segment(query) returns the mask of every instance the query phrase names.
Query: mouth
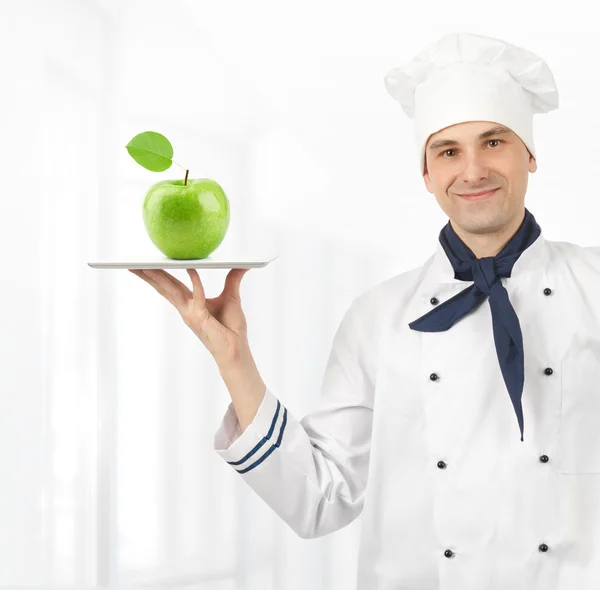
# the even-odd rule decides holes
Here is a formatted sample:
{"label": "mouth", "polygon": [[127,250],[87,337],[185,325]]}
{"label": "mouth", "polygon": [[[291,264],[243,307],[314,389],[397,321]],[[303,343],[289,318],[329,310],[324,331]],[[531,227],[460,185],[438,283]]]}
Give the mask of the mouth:
{"label": "mouth", "polygon": [[465,194],[457,194],[463,199],[469,201],[476,201],[486,199],[492,196],[498,191],[500,187],[498,188],[482,192],[477,193]]}

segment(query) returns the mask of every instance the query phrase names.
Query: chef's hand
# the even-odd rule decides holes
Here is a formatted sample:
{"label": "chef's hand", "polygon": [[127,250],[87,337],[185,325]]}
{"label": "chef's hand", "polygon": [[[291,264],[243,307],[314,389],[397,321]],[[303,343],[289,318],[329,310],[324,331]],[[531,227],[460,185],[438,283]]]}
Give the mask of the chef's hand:
{"label": "chef's hand", "polygon": [[176,278],[163,270],[149,270],[127,269],[151,285],[178,310],[184,322],[195,334],[211,354],[221,368],[249,355],[246,318],[241,306],[240,291],[241,279],[249,269],[235,268],[228,273],[222,293],[217,298],[206,298],[203,286],[196,269],[187,269],[193,283],[193,291]]}

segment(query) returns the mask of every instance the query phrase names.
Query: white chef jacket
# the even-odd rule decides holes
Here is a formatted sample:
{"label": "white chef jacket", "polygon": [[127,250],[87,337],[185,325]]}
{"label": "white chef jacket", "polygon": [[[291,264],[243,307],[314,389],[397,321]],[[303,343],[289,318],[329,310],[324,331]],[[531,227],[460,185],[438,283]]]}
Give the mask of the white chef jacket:
{"label": "white chef jacket", "polygon": [[542,235],[515,261],[511,277],[500,278],[518,316],[523,335],[525,375],[523,393],[524,441],[520,440],[518,421],[500,369],[494,341],[489,299],[446,331],[429,333],[409,329],[409,323],[473,284],[454,278],[454,270],[439,241],[435,254],[421,266],[381,282],[352,300],[334,337],[317,408],[299,421],[268,386],[255,418],[242,434],[231,403],[214,437],[214,449],[300,537],[308,539],[330,534],[363,515],[356,590],[600,590],[600,248],[546,240]]}

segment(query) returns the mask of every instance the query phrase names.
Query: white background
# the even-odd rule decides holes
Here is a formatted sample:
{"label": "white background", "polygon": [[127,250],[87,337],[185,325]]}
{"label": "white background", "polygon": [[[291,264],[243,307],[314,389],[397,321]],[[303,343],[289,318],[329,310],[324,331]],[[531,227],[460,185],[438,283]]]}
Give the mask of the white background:
{"label": "white background", "polygon": [[[361,519],[328,537],[303,541],[213,452],[213,436],[230,400],[213,359],[168,302],[131,272],[90,269],[88,260],[137,252],[156,253],[142,224],[141,205],[146,189],[157,180],[182,176],[177,165],[162,173],[151,173],[133,162],[123,146],[139,131],[156,130],[169,137],[176,161],[188,167],[192,178],[209,177],[221,183],[231,203],[231,224],[222,248],[277,254],[278,260],[246,274],[240,286],[252,351],[264,381],[298,419],[315,407],[333,335],[351,300],[376,283],[420,265],[433,253],[438,234],[447,220],[419,175],[412,124],[384,88],[383,76],[444,34],[462,30],[501,38],[541,55],[553,70],[560,92],[560,108],[533,121],[539,171],[530,176],[526,204],[549,239],[599,246],[597,181],[600,87],[598,28],[594,4],[571,2],[553,13],[545,2],[464,3],[338,2],[199,2],[191,0],[13,0],[0,3],[0,170],[0,586],[79,587],[147,585],[208,590],[353,590]],[[227,270],[199,272],[209,298],[220,293]],[[190,284],[185,270],[171,273]]]}

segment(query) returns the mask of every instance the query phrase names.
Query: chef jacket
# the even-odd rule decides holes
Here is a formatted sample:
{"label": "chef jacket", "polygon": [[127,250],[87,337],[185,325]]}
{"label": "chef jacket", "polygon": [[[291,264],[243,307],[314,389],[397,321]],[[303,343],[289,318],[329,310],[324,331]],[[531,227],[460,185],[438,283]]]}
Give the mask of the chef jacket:
{"label": "chef jacket", "polygon": [[231,402],[214,436],[214,449],[301,538],[310,539],[330,534],[362,516],[356,590],[598,590],[600,586],[600,248],[544,239],[543,233],[516,259],[511,276],[500,278],[519,319],[523,335],[525,376],[522,398],[525,428],[523,441],[497,357],[488,300],[445,332],[419,332],[407,325],[473,283],[454,278],[454,270],[439,241],[435,253],[423,265],[376,284],[350,302],[334,337],[317,408],[299,421],[269,386],[254,418],[242,434]]}

